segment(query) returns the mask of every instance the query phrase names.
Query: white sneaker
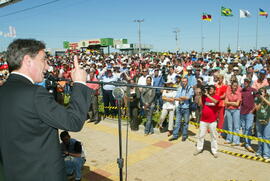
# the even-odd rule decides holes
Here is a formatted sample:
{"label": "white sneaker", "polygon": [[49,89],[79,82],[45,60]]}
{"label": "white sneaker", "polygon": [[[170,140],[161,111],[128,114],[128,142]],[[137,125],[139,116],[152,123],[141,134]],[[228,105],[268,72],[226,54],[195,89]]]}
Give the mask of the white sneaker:
{"label": "white sneaker", "polygon": [[263,161],[270,162],[270,158],[268,157],[262,157],[266,160]]}

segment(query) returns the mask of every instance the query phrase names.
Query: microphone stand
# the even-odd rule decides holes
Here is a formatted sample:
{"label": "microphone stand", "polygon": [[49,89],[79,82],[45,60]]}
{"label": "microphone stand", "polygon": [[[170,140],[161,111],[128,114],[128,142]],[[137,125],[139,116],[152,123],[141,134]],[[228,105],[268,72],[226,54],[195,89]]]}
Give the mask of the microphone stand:
{"label": "microphone stand", "polygon": [[120,181],[123,181],[123,163],[124,161],[122,157],[122,136],[121,121],[121,111],[120,106],[121,100],[119,100],[117,101],[118,113],[118,125],[119,141],[119,158],[117,160],[118,165],[119,169]]}
{"label": "microphone stand", "polygon": [[119,169],[119,173],[120,181],[123,181],[123,167],[124,161],[122,157],[122,137],[121,120],[121,110],[120,105],[121,107],[121,102],[124,96],[124,91],[120,87],[116,87],[113,91],[113,97],[117,100],[118,114],[118,126],[119,142],[119,158],[117,160],[118,165]]}

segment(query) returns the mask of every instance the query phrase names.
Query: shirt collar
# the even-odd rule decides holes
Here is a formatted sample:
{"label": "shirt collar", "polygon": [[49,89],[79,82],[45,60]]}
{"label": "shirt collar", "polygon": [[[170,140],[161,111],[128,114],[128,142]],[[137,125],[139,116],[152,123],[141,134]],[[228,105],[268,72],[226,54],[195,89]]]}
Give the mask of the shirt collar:
{"label": "shirt collar", "polygon": [[11,72],[11,74],[14,74],[22,76],[26,78],[31,82],[34,84],[34,83],[33,79],[26,75],[22,73],[16,72]]}

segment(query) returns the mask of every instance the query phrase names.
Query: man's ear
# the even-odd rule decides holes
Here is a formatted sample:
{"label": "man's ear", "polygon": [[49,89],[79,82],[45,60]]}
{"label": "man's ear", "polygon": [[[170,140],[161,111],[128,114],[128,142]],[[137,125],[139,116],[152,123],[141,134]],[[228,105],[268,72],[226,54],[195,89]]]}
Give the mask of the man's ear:
{"label": "man's ear", "polygon": [[30,56],[29,55],[25,55],[23,58],[22,63],[22,67],[25,67],[26,68],[31,66],[32,60]]}

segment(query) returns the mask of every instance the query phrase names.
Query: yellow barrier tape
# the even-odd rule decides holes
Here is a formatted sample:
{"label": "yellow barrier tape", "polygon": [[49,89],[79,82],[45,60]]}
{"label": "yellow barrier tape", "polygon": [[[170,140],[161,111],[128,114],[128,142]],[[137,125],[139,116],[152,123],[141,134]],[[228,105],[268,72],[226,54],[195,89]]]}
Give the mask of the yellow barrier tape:
{"label": "yellow barrier tape", "polygon": [[[270,160],[266,160],[266,159],[260,157],[247,155],[240,153],[235,153],[230,151],[218,149],[218,151],[223,153],[238,157],[247,159],[252,160],[258,161],[266,163],[270,163]],[[190,141],[196,143],[196,141],[190,138],[187,139]]]}
{"label": "yellow barrier tape", "polygon": [[[103,108],[114,109],[118,109],[118,107],[112,106],[99,106],[99,108]],[[128,109],[125,107],[120,107],[120,109]]]}
{"label": "yellow barrier tape", "polygon": [[[243,138],[247,138],[251,140],[254,140],[270,144],[270,140],[259,138],[252,136],[244,135],[242,134],[229,131],[217,128],[216,129],[217,131],[222,132],[228,134],[230,134],[238,136]],[[190,121],[190,124],[197,126],[199,126],[199,124],[194,122]]]}
{"label": "yellow barrier tape", "polygon": [[[105,117],[112,118],[118,119],[118,116],[115,116],[109,115]],[[122,119],[128,119],[128,116],[121,116]]]}

